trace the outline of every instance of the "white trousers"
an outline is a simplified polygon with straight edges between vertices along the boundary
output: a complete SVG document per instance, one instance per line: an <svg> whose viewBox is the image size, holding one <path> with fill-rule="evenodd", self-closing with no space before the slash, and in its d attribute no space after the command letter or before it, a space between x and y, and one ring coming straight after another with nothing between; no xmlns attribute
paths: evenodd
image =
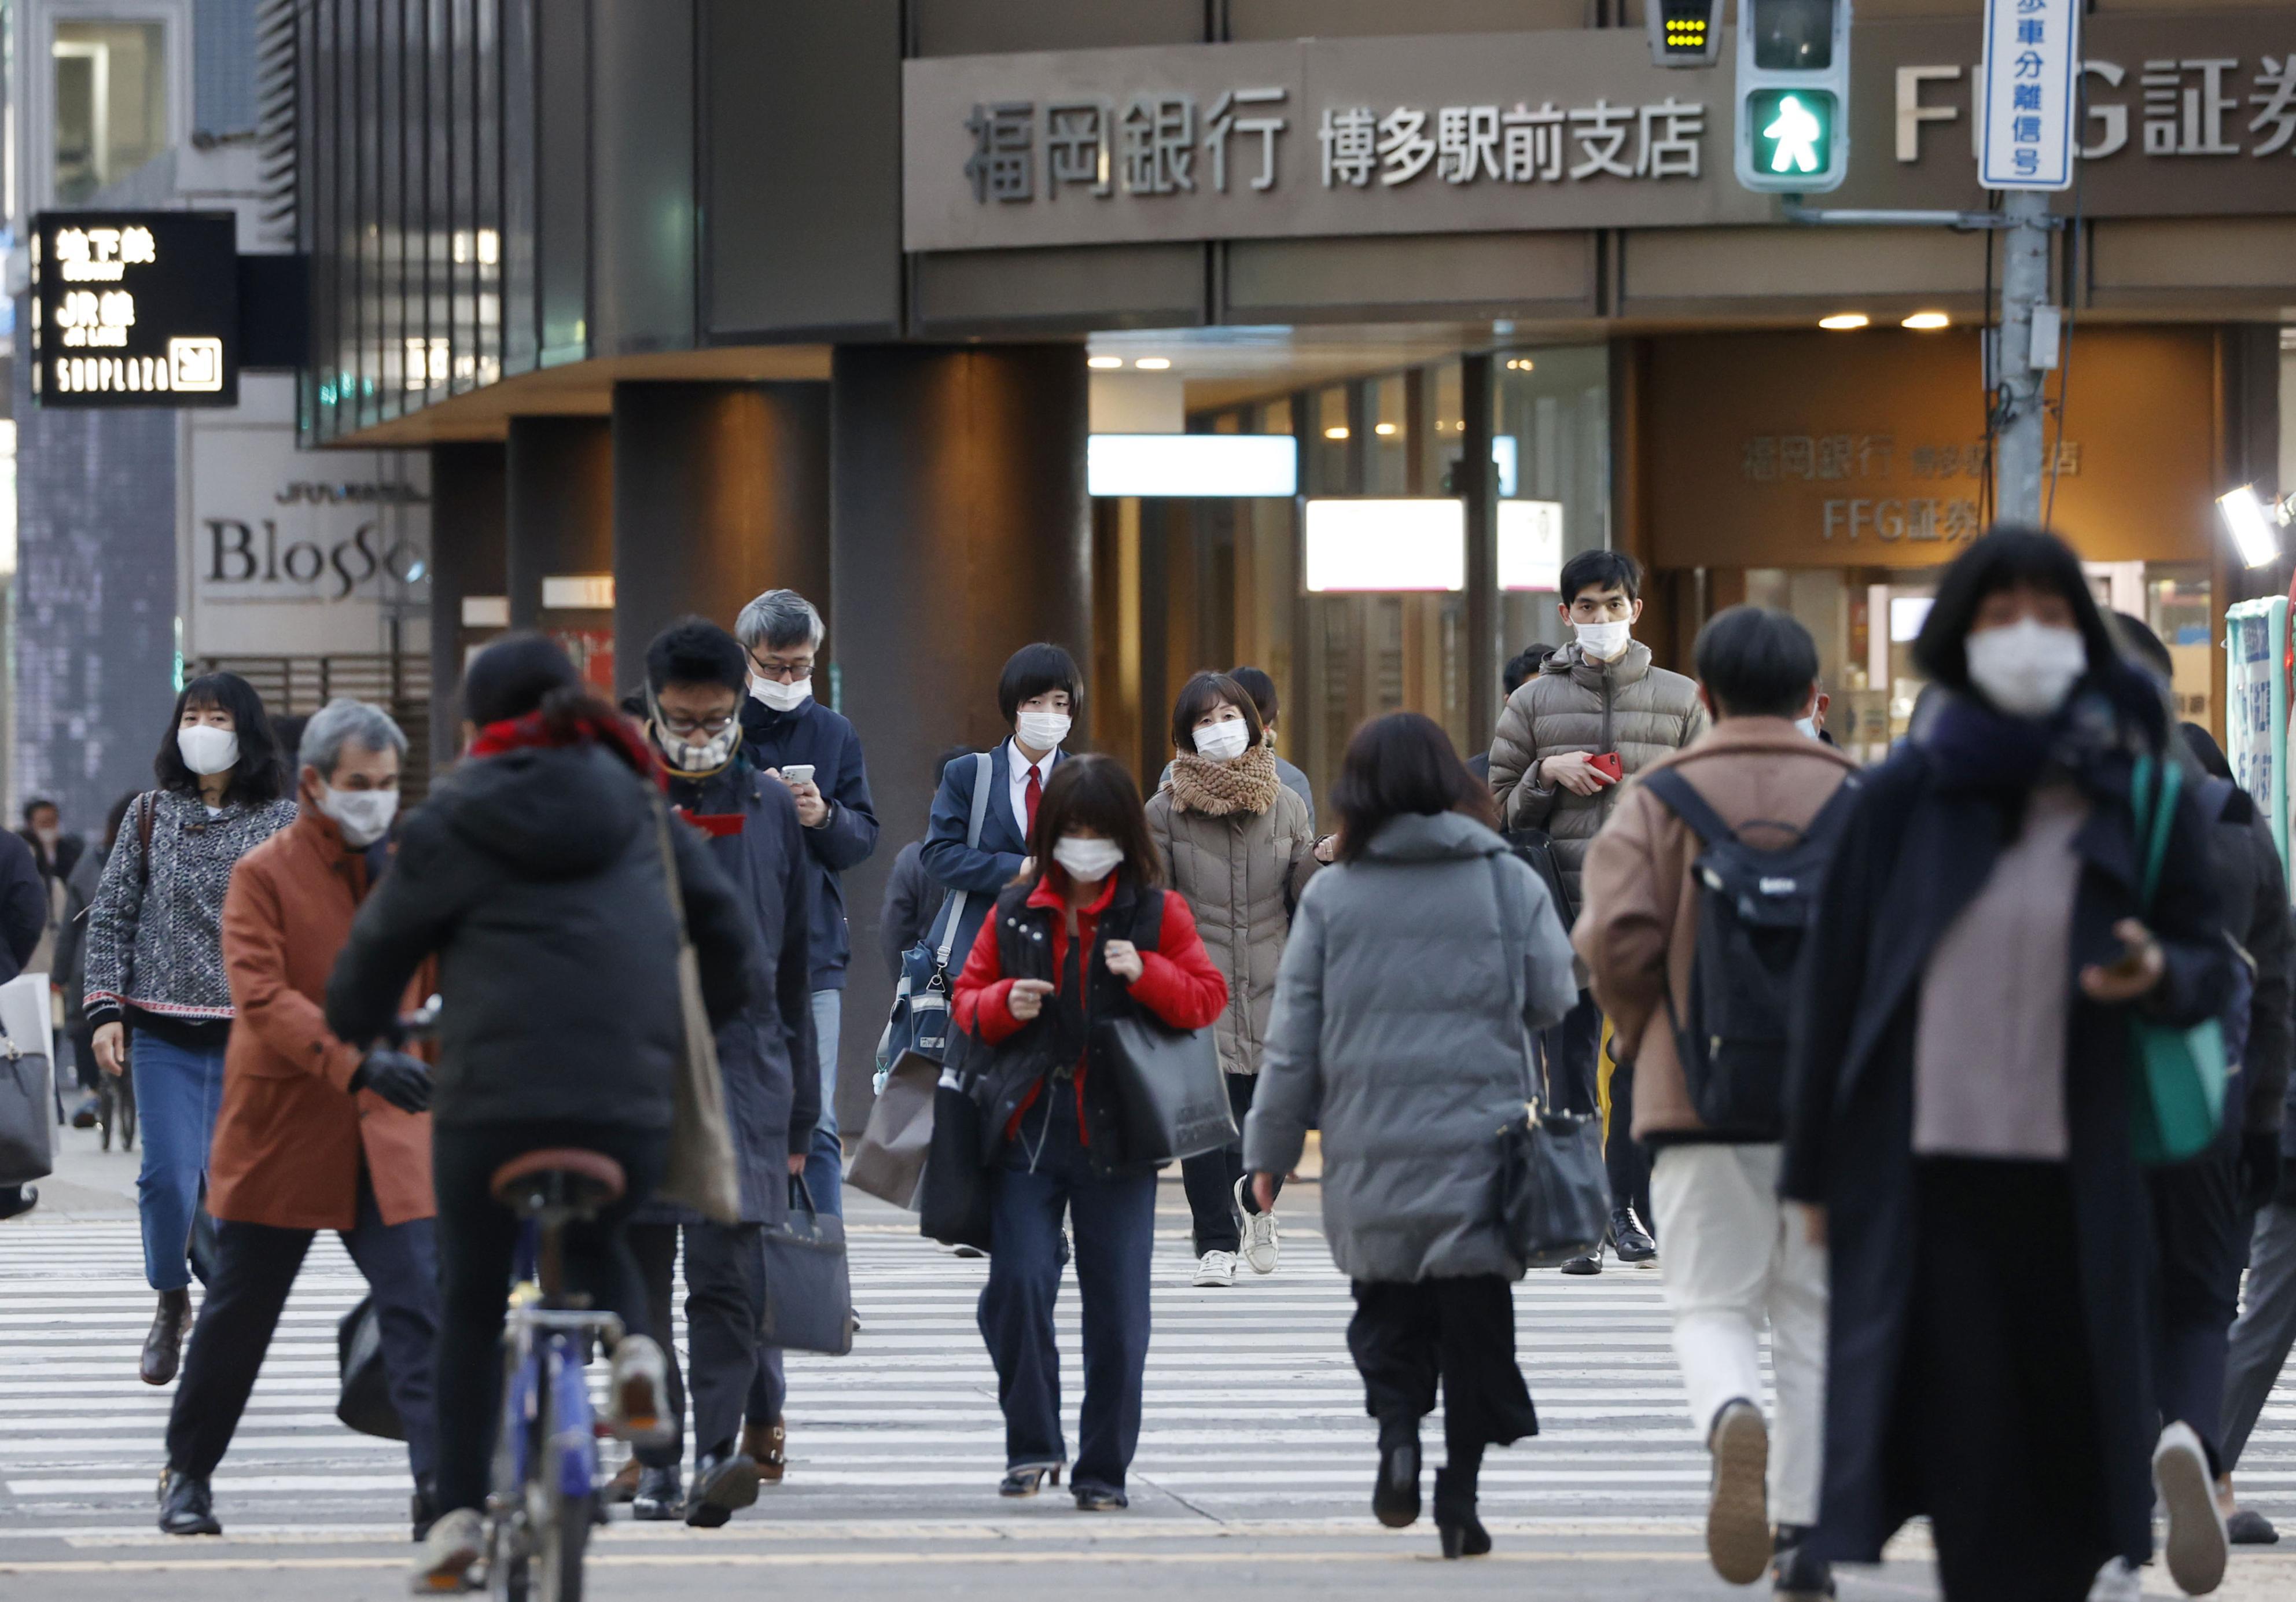
<svg viewBox="0 0 2296 1602"><path fill-rule="evenodd" d="M1774 1523L1807 1526L1816 1522L1821 1478L1828 1302L1826 1252L1808 1241L1800 1214L1790 1211L1776 1195L1782 1149L1776 1145L1685 1144L1660 1148L1650 1182L1664 1287L1674 1326L1674 1345L1687 1389L1692 1423L1703 1443L1718 1412L1731 1401L1763 1402L1759 1339L1766 1318L1770 1327L1776 1397L1768 1473L1769 1513Z"/></svg>

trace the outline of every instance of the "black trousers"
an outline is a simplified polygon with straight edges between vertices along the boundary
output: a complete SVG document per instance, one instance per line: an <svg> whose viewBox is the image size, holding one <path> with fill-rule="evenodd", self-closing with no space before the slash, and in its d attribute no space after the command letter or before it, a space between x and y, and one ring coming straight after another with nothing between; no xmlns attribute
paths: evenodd
<svg viewBox="0 0 2296 1602"><path fill-rule="evenodd" d="M213 1226L216 1259L170 1410L167 1436L168 1465L178 1473L206 1479L220 1463L240 1421L295 1279L317 1231L218 1220ZM419 1483L431 1476L435 1465L432 1365L439 1334L437 1271L433 1224L429 1219L384 1224L365 1173L359 1179L356 1225L340 1237L370 1287L379 1317L384 1365L393 1403L405 1426L411 1473Z"/></svg>
<svg viewBox="0 0 2296 1602"><path fill-rule="evenodd" d="M498 1425L504 1361L500 1343L520 1222L490 1195L489 1178L501 1165L532 1150L569 1146L614 1157L625 1171L626 1194L592 1222L570 1225L563 1238L563 1264L570 1291L587 1293L594 1307L619 1314L628 1332L652 1334L642 1278L627 1240L626 1221L660 1183L666 1165L668 1131L539 1120L517 1125L433 1126L433 1162L441 1274L441 1312L435 1371L438 1415L438 1489L440 1511L483 1506Z"/></svg>
<svg viewBox="0 0 2296 1602"><path fill-rule="evenodd" d="M1348 1330L1349 1348L1365 1385L1367 1412L1386 1428L1403 1420L1414 1423L1433 1410L1439 1377L1446 1413L1445 1437L1449 1464L1472 1477L1487 1445L1505 1445L1538 1432L1535 1410L1516 1359L1512 1285L1495 1275L1399 1282L1354 1281L1356 1309Z"/></svg>
<svg viewBox="0 0 2296 1602"><path fill-rule="evenodd" d="M2152 1171L2147 1175L2161 1265L2155 1381L2163 1420L2185 1422L2201 1436L2213 1474L2223 1473L2223 1412L2231 1328L2236 1315L2252 1220L2240 1206L2237 1144L2222 1143L2192 1162Z"/></svg>
<svg viewBox="0 0 2296 1602"><path fill-rule="evenodd" d="M1212 1250L1236 1253L1241 1244L1241 1229L1236 1212L1235 1186L1244 1173L1241 1138L1227 1147L1182 1161L1183 1187L1191 1209L1194 1250L1199 1256ZM1231 1109L1240 1132L1252 1104L1258 1076L1226 1073L1225 1079ZM1255 1215L1259 1210L1248 1186L1243 1192L1243 1211ZM1279 1191L1283 1176L1276 1175Z"/></svg>
<svg viewBox="0 0 2296 1602"><path fill-rule="evenodd" d="M2106 1514L2092 1369L2076 1255L2073 1201L2069 1175L2062 1164L1931 1157L1917 1163L1915 1267L1896 1429L1909 1450L1913 1505L1930 1513L1943 1594L1948 1602L2083 1602L2101 1565L2114 1554ZM2005 1225L2041 1249L2004 1251Z"/></svg>
<svg viewBox="0 0 2296 1602"><path fill-rule="evenodd" d="M1539 1037L1550 1098L1563 1111L1591 1116L1598 1108L1597 1075L1602 1013L1589 991L1580 991L1577 1002L1560 1022L1542 1031Z"/></svg>
<svg viewBox="0 0 2296 1602"><path fill-rule="evenodd" d="M760 1226L701 1222L683 1226L688 1358L683 1372L668 1333L673 1328L673 1271L682 1226L665 1223L633 1224L628 1234L645 1286L651 1327L659 1333L669 1361L669 1406L681 1428L678 1442L636 1454L647 1467L672 1467L679 1462L689 1394L696 1456L725 1455L735 1443L768 1351L757 1339L764 1305ZM775 1402L767 1417L779 1416Z"/></svg>
<svg viewBox="0 0 2296 1602"><path fill-rule="evenodd" d="M1610 1082L1611 1111L1604 1140L1604 1164L1614 1210L1633 1207L1645 1228L1653 1229L1650 1193L1651 1162L1649 1150L1631 1137L1634 1111L1635 1070L1630 1063L1615 1066Z"/></svg>

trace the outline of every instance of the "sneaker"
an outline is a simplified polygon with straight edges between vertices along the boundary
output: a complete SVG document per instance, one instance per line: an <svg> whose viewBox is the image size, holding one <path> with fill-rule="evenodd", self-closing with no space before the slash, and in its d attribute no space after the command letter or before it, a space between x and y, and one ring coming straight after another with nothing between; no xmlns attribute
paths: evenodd
<svg viewBox="0 0 2296 1602"><path fill-rule="evenodd" d="M667 1361L659 1345L649 1336L629 1333L617 1345L612 1356L606 1421L611 1433L636 1447L667 1446L676 1440L676 1426L663 1402L668 1391Z"/></svg>
<svg viewBox="0 0 2296 1602"><path fill-rule="evenodd" d="M677 1518L684 1510L685 1495L678 1466L643 1467L632 1500L633 1518L646 1522L667 1522Z"/></svg>
<svg viewBox="0 0 2296 1602"><path fill-rule="evenodd" d="M1280 1248L1277 1223L1272 1212L1254 1214L1244 1206L1245 1188L1250 1181L1250 1174L1239 1179L1234 1188L1235 1203L1242 1220L1242 1260L1255 1274L1264 1276L1274 1273L1279 1264Z"/></svg>
<svg viewBox="0 0 2296 1602"><path fill-rule="evenodd" d="M2154 1484L2168 1523L2164 1557L2171 1578L2188 1597L2213 1592L2223 1580L2228 1557L2228 1538L2225 1518L2218 1505L2205 1451L2196 1433L2185 1423L2175 1422L2162 1431L2152 1459Z"/></svg>
<svg viewBox="0 0 2296 1602"><path fill-rule="evenodd" d="M2231 1544L2270 1545L2277 1543L2279 1537L2276 1528L2265 1516L2252 1509L2243 1508L2234 1512L2226 1521L2227 1538Z"/></svg>
<svg viewBox="0 0 2296 1602"><path fill-rule="evenodd" d="M1627 1264L1644 1264L1653 1263L1657 1256L1657 1248L1653 1240L1642 1226L1631 1208L1620 1208L1614 1211L1611 1222L1611 1237L1614 1247L1621 1263Z"/></svg>
<svg viewBox="0 0 2296 1602"><path fill-rule="evenodd" d="M413 1568L411 1589L415 1595L458 1592L471 1589L470 1572L484 1553L484 1528L480 1514L473 1508L458 1508L444 1514L432 1526Z"/></svg>
<svg viewBox="0 0 2296 1602"><path fill-rule="evenodd" d="M2141 1571L2124 1557L2115 1557L2106 1563L2096 1576L2088 1593L2087 1602L2140 1602L2143 1595Z"/></svg>
<svg viewBox="0 0 2296 1602"><path fill-rule="evenodd" d="M1227 1287L1234 1285L1237 1259L1234 1254L1218 1249L1203 1253L1201 1256L1192 1283L1196 1287Z"/></svg>
<svg viewBox="0 0 2296 1602"><path fill-rule="evenodd" d="M1766 1498L1767 1430L1759 1410L1747 1401L1735 1399L1719 1410L1708 1439L1712 1468L1705 1544L1716 1574L1728 1583L1744 1585L1759 1580L1768 1567L1773 1554Z"/></svg>

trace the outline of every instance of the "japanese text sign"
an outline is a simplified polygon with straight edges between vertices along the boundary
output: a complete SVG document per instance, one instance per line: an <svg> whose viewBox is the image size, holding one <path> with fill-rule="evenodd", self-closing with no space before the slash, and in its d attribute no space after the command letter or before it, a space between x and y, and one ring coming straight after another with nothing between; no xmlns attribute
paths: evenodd
<svg viewBox="0 0 2296 1602"><path fill-rule="evenodd" d="M31 246L32 392L47 407L235 406L239 397L239 310L235 219L227 212L44 212L36 220Z"/></svg>
<svg viewBox="0 0 2296 1602"><path fill-rule="evenodd" d="M2081 57L2079 0L1988 0L1984 56L1980 82L1980 184L1988 189L2063 190L2072 185Z"/></svg>

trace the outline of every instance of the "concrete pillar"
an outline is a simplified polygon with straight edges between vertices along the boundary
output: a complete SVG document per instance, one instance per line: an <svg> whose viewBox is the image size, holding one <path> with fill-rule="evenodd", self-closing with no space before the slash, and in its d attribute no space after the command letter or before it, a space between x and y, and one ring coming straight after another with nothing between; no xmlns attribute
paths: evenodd
<svg viewBox="0 0 2296 1602"><path fill-rule="evenodd" d="M610 421L602 416L517 416L510 420L505 453L506 488L505 585L512 628L539 628L561 639L595 688L611 693L619 676L613 658L613 605L609 593L613 570L612 462ZM562 588L548 580L595 580L572 595L545 593Z"/></svg>
<svg viewBox="0 0 2296 1602"><path fill-rule="evenodd" d="M623 682L636 684L645 646L673 618L693 612L730 628L742 604L768 587L793 588L830 615L829 385L821 382L624 382L614 387L611 426L616 650Z"/></svg>
<svg viewBox="0 0 2296 1602"><path fill-rule="evenodd" d="M429 751L434 781L454 759L461 748L460 678L468 645L489 632L485 625L465 629L463 603L469 597L499 598L504 595L505 496L504 447L497 442L439 444L431 447L432 519L430 646L432 710Z"/></svg>
<svg viewBox="0 0 2296 1602"><path fill-rule="evenodd" d="M833 529L830 644L840 664L841 707L865 741L882 835L879 851L845 885L855 957L849 981L839 1102L841 1126L857 1131L869 1101L866 1067L891 991L877 950L877 916L885 873L900 846L925 832L935 754L955 742L983 749L1006 735L995 699L996 675L1011 651L1037 639L1061 642L1087 668L1092 662L1090 539L1085 464L1088 408L1085 353L1077 346L840 347L832 381Z"/></svg>

